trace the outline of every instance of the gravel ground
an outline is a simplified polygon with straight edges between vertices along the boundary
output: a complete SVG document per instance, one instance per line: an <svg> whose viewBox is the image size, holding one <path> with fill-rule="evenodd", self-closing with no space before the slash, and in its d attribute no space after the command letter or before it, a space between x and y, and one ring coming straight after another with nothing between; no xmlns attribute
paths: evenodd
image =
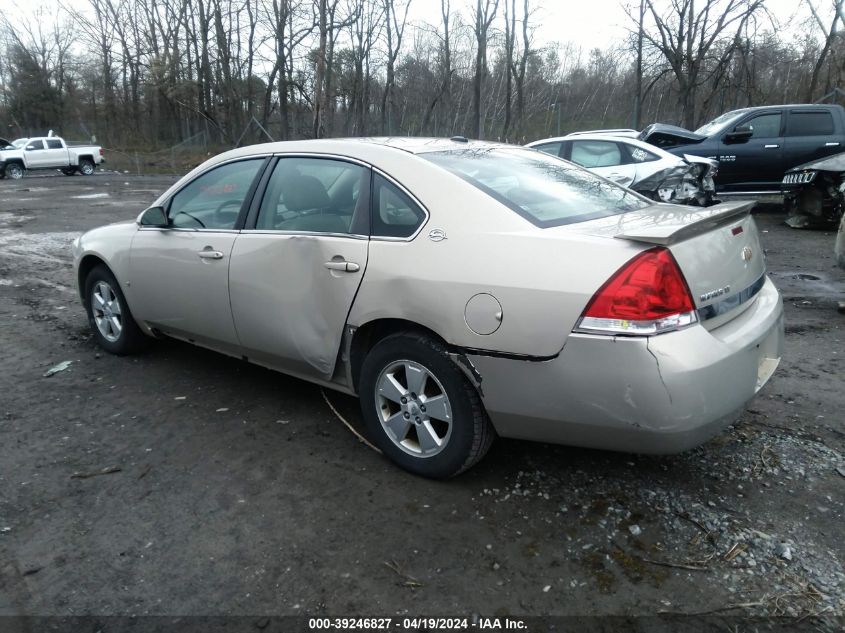
<svg viewBox="0 0 845 633"><path fill-rule="evenodd" d="M843 491L845 484L843 357L844 315L836 313L836 300L845 296L845 274L833 265L833 233L788 230L777 205L768 205L757 214L772 278L784 294L787 317L786 355L778 371L733 427L703 447L673 457L650 457L499 440L485 460L469 473L445 483L422 480L400 471L355 439L328 408L320 388L177 342L160 342L144 355L121 359L101 353L90 337L70 269L69 244L82 230L135 215L175 179L102 173L92 177L39 176L0 182L0 489L0 615L105 615L452 614L646 615L660 613L783 616L802 623L845 614ZM356 400L328 393L333 404L352 424L359 424ZM68 369L44 378L44 372L61 361L72 361Z"/></svg>

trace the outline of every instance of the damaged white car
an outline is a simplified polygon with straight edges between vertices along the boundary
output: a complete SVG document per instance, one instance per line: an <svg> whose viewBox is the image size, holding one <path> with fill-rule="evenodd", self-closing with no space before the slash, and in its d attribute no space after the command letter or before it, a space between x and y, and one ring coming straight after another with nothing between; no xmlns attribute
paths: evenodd
<svg viewBox="0 0 845 633"><path fill-rule="evenodd" d="M572 162L656 201L705 206L716 203L714 178L718 168L718 161L687 154L682 158L649 144L626 135L623 129L589 133L574 133L567 136L534 141L527 146Z"/></svg>

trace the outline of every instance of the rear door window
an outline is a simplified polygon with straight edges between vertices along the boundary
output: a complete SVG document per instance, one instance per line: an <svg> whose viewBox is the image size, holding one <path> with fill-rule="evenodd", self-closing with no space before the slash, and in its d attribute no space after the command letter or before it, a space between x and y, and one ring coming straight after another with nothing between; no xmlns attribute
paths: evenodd
<svg viewBox="0 0 845 633"><path fill-rule="evenodd" d="M280 159L268 183L257 219L256 229L276 231L341 234L362 234L366 232L367 200L361 200L362 193L366 197L369 169L357 164L329 158L287 157Z"/></svg>
<svg viewBox="0 0 845 633"><path fill-rule="evenodd" d="M47 139L46 141L47 145L47 149L62 149L62 144L60 140L54 139Z"/></svg>
<svg viewBox="0 0 845 633"><path fill-rule="evenodd" d="M570 158L571 161L586 168L594 168L620 165L624 161L619 146L616 142L608 141L586 140L574 140L572 144Z"/></svg>
<svg viewBox="0 0 845 633"><path fill-rule="evenodd" d="M832 114L827 111L791 111L789 115L787 131L787 136L821 136L832 135L834 132L834 126Z"/></svg>

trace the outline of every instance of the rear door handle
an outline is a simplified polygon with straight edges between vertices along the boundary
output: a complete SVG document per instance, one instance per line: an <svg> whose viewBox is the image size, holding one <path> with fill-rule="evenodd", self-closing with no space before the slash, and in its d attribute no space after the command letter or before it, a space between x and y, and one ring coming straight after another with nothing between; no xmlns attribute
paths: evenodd
<svg viewBox="0 0 845 633"><path fill-rule="evenodd" d="M824 144L827 147L837 147L841 144L838 142L828 142Z"/></svg>
<svg viewBox="0 0 845 633"><path fill-rule="evenodd" d="M222 259L224 256L223 252L212 250L208 248L197 253L200 258L205 259L210 259L217 260Z"/></svg>
<svg viewBox="0 0 845 633"><path fill-rule="evenodd" d="M335 270L345 272L356 272L360 270L360 267L357 263L340 260L342 261L333 261L325 262L325 267L331 270Z"/></svg>
<svg viewBox="0 0 845 633"><path fill-rule="evenodd" d="M777 148L780 146L777 144L768 144L764 145L764 148Z"/></svg>

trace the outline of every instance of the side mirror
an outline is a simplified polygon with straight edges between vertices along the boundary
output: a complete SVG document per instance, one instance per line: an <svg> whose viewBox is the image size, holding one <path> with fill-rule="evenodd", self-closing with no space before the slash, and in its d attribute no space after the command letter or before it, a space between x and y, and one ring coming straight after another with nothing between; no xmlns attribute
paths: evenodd
<svg viewBox="0 0 845 633"><path fill-rule="evenodd" d="M731 132L726 135L726 141L731 142L744 142L753 137L753 127L748 124L740 124Z"/></svg>
<svg viewBox="0 0 845 633"><path fill-rule="evenodd" d="M165 211L163 207L158 206L149 208L142 212L138 218L137 222L140 226L164 228L168 226L169 222Z"/></svg>

